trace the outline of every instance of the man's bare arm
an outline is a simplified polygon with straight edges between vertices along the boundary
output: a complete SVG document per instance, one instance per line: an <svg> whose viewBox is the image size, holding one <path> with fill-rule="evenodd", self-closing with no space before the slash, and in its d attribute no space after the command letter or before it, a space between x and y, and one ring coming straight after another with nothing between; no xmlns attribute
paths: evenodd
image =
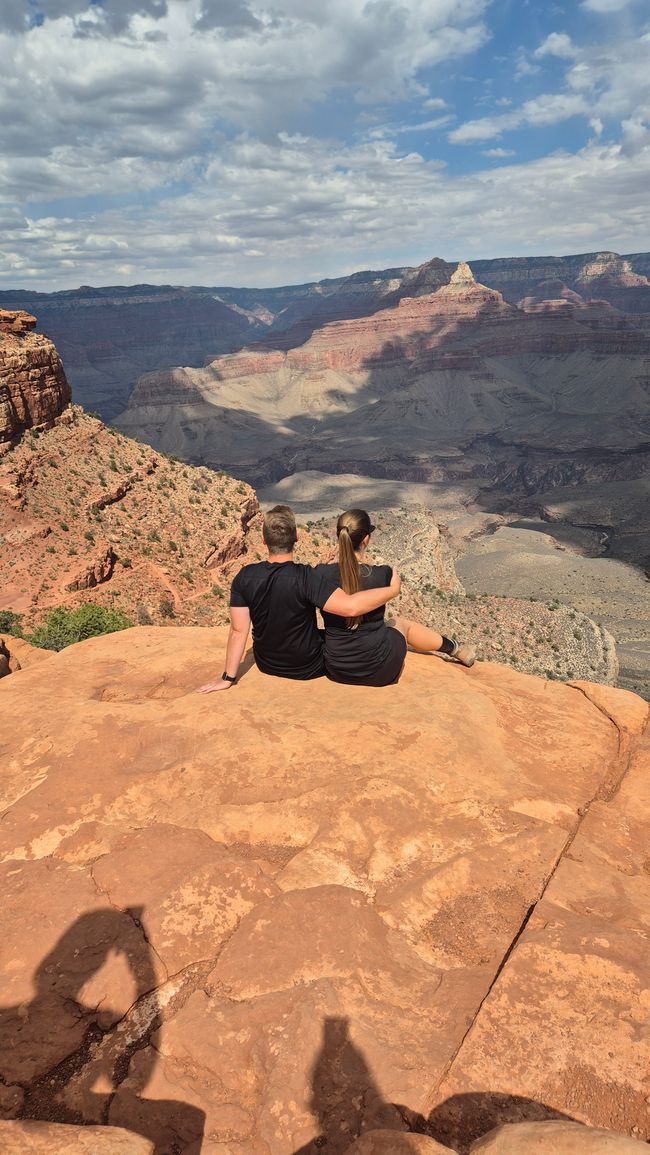
<svg viewBox="0 0 650 1155"><path fill-rule="evenodd" d="M375 589L363 590L351 595L347 594L340 588L335 590L323 607L325 611L344 617L357 617L369 613L385 604L399 594L401 586L400 578L395 569L392 569L391 585Z"/></svg>
<svg viewBox="0 0 650 1155"><path fill-rule="evenodd" d="M250 610L246 607L231 607L231 623L227 646L225 664L225 672L233 678L237 675L246 646L250 628ZM198 692L207 693L230 688L233 683L221 677L198 688Z"/></svg>

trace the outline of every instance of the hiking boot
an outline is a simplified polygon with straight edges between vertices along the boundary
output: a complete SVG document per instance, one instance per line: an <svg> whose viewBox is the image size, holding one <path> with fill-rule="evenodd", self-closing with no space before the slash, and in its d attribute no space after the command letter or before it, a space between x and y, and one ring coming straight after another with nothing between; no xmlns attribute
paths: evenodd
<svg viewBox="0 0 650 1155"><path fill-rule="evenodd" d="M455 642L455 649L451 656L454 659L464 666L470 668L474 664L476 656L475 649L471 646L467 644L459 642Z"/></svg>

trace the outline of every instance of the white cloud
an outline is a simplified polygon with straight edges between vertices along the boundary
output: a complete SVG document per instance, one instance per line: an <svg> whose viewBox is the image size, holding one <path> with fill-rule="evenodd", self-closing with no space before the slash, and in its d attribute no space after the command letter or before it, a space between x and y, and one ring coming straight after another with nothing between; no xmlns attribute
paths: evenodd
<svg viewBox="0 0 650 1155"><path fill-rule="evenodd" d="M520 108L510 112L467 122L450 132L449 140L456 144L488 140L500 136L505 132L525 126L535 127L559 123L573 116L588 113L588 105L581 94L545 94L526 102Z"/></svg>
<svg viewBox="0 0 650 1155"><path fill-rule="evenodd" d="M389 141L345 147L311 138L288 138L278 147L244 136L226 145L191 192L168 198L149 210L110 209L82 221L49 217L7 221L0 245L4 284L15 286L32 281L51 287L118 280L125 277L154 282L279 284L339 274L342 253L349 267L376 267L417 262L435 254L449 259L608 248L624 252L650 248L646 192L650 179L650 143L627 154L623 146L592 144L574 156L561 153L527 164L491 165L479 172L453 177L413 153L404 155ZM127 266L138 273L120 274Z"/></svg>
<svg viewBox="0 0 650 1155"><path fill-rule="evenodd" d="M584 115L594 131L601 135L607 123L633 119L647 119L650 115L650 33L635 37L631 36L600 45L579 48L570 42L572 62L566 70L564 91L543 94L503 113L465 122L451 132L449 138L452 143L473 143L501 137L505 133L525 127L535 127L560 123L575 115ZM553 33L537 50L536 55L563 52L565 47L562 34Z"/></svg>
<svg viewBox="0 0 650 1155"><path fill-rule="evenodd" d="M0 193L18 198L51 199L75 189L90 194L105 188L118 193L188 179L190 170L219 136L244 131L267 138L304 120L310 109L337 95L367 103L406 98L428 92L416 79L420 70L478 48L488 34L480 18L489 0L330 0L326 6L313 0L285 0L267 9L257 0L105 0L102 6L83 0L38 0L45 23L23 30L15 0L3 0L4 23L0 23L0 53L5 63L0 83L4 114L0 126ZM432 97L428 108L444 107L444 102Z"/></svg>
<svg viewBox="0 0 650 1155"><path fill-rule="evenodd" d="M575 55L575 50L571 40L567 34L552 32L535 51L534 56L538 58L548 55L569 59Z"/></svg>
<svg viewBox="0 0 650 1155"><path fill-rule="evenodd" d="M616 13L629 6L634 0L582 0L581 6L587 10L602 14Z"/></svg>
<svg viewBox="0 0 650 1155"><path fill-rule="evenodd" d="M404 151L403 140L425 149L427 134L443 127L455 102L435 95L432 66L459 58L488 42L488 0L270 0L32 0L30 11L45 16L42 25L26 26L24 0L1 0L0 24L2 118L0 122L0 244L4 283L12 286L29 281L48 287L130 278L166 282L271 284L339 274L340 268L411 263L431 254L484 256L595 247L647 248L648 122L648 36L583 47L557 32L546 38L531 61L522 48L517 57L521 74L541 73L546 55L567 59L564 89L512 105L512 95L500 95L494 115L471 120L450 132L452 142L489 142L514 129L560 124L571 116L584 116L596 138L576 157L561 152L533 163L493 164L515 155L509 147L484 148L485 164L479 171L454 177L441 159Z"/></svg>

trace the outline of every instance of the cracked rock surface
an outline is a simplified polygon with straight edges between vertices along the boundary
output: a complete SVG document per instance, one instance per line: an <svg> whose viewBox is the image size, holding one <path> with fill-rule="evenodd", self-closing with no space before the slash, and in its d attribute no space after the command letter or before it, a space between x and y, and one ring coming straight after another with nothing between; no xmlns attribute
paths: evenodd
<svg viewBox="0 0 650 1155"><path fill-rule="evenodd" d="M650 1069L650 911L648 706L632 694L600 686L546 682L491 663L465 669L435 657L410 654L400 684L382 690L272 679L250 667L235 688L210 696L193 692L223 667L225 630L141 628L87 640L0 683L0 871L4 912L0 951L0 1120L0 1131L30 1122L120 1128L157 1155L313 1155L323 1146L336 1155L369 1130L413 1132L461 1152L498 1124L557 1118L650 1138L647 1073Z"/></svg>

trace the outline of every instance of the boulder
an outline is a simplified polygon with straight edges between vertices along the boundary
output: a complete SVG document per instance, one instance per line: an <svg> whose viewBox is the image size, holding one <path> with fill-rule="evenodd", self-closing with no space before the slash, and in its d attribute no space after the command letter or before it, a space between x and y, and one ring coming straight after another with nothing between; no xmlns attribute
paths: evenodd
<svg viewBox="0 0 650 1155"><path fill-rule="evenodd" d="M497 1128L473 1144L471 1148L472 1155L534 1155L641 1155L639 1143L634 1139L611 1131L587 1127L577 1123L559 1120L505 1125Z"/></svg>
<svg viewBox="0 0 650 1155"><path fill-rule="evenodd" d="M450 1148L442 1145L435 1140L422 1134L389 1130L377 1130L367 1132L354 1142L346 1151L345 1155L455 1155Z"/></svg>
<svg viewBox="0 0 650 1155"><path fill-rule="evenodd" d="M72 1155L127 1155L153 1155L153 1144L147 1139L120 1128L110 1127L81 1126L26 1120L28 1121L0 1122L0 1149L4 1155Z"/></svg>

